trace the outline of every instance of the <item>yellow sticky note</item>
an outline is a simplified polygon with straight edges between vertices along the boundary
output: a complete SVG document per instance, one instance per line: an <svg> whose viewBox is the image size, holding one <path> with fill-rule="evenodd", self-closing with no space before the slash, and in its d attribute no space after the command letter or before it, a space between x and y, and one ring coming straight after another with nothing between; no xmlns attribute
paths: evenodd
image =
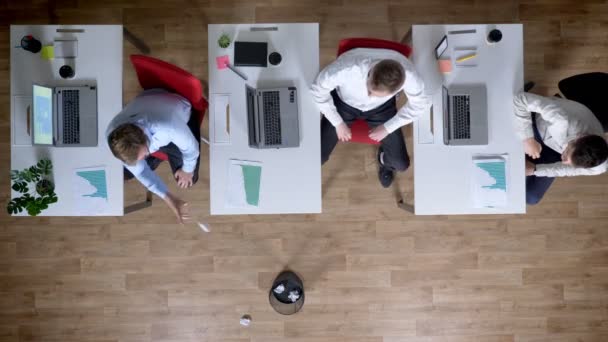
<svg viewBox="0 0 608 342"><path fill-rule="evenodd" d="M44 59L50 60L54 58L54 47L51 45L47 46L43 46L41 50L41 57Z"/></svg>

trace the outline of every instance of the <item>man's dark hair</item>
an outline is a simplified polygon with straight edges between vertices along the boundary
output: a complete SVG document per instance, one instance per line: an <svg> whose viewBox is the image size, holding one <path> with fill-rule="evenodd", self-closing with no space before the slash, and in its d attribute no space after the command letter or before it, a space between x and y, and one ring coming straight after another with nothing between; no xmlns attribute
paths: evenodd
<svg viewBox="0 0 608 342"><path fill-rule="evenodd" d="M572 164L578 167L591 168L600 165L608 159L608 145L606 141L603 137L596 135L588 135L577 139L573 144L573 147L571 157Z"/></svg>
<svg viewBox="0 0 608 342"><path fill-rule="evenodd" d="M400 89L405 80L405 73L401 64L396 61L387 59L381 61L373 67L371 78L371 84L374 89L388 91L392 93Z"/></svg>

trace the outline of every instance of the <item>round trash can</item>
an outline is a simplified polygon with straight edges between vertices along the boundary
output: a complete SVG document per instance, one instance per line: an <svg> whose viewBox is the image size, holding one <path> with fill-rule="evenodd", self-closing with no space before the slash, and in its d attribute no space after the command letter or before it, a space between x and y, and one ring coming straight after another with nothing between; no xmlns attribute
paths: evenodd
<svg viewBox="0 0 608 342"><path fill-rule="evenodd" d="M303 281L293 272L288 270L280 273L274 281L269 293L269 301L272 308L277 312L283 315L291 315L296 313L303 307L305 298Z"/></svg>

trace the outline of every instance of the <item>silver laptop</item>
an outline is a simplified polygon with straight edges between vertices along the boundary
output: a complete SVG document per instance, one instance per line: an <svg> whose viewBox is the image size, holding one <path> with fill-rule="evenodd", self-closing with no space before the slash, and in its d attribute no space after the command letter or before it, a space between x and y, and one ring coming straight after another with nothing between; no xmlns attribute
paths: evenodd
<svg viewBox="0 0 608 342"><path fill-rule="evenodd" d="M64 87L47 87L39 85L33 85L33 113L32 118L33 128L32 141L34 145L51 145L63 147L83 147L98 146L97 87L84 86Z"/></svg>
<svg viewBox="0 0 608 342"><path fill-rule="evenodd" d="M297 97L297 89L294 87L287 87L267 89L256 89L246 85L246 91L248 123L249 146L256 148L277 148L298 147L300 142L299 131L299 119Z"/></svg>
<svg viewBox="0 0 608 342"><path fill-rule="evenodd" d="M443 111L444 141L444 145L488 145L488 125L487 98L486 87L483 85L461 85L459 86L443 87Z"/></svg>

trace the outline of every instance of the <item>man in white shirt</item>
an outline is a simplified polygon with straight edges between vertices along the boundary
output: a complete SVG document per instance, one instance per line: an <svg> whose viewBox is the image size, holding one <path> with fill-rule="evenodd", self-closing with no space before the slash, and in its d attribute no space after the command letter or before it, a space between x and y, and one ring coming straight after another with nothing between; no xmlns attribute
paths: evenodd
<svg viewBox="0 0 608 342"><path fill-rule="evenodd" d="M136 178L150 191L162 198L176 216L177 220L181 223L188 218L187 204L168 191L167 185L153 171L162 161L149 155L159 150L167 154L172 171L179 187L188 188L197 182L200 159L200 129L198 118L191 114L191 104L182 96L159 89L151 89L145 91L128 104L111 122L106 131L108 145L115 156L122 161L125 168L125 179Z"/></svg>
<svg viewBox="0 0 608 342"><path fill-rule="evenodd" d="M514 98L516 132L523 142L525 152L528 157L526 161L526 200L528 204L535 204L540 201L552 183L555 177L587 175L597 175L606 172L608 168L608 148L601 123L588 108L577 102L555 97L545 97L529 93L521 93Z"/></svg>
<svg viewBox="0 0 608 342"><path fill-rule="evenodd" d="M389 187L393 180L393 171L405 171L409 166L409 158L400 127L410 123L421 114L427 112L432 103L430 97L426 96L422 79L415 70L413 64L403 55L393 50L379 49L357 48L344 53L321 71L311 88L313 96L324 116L321 123L322 164L327 161L338 141L346 142L351 139L350 125L357 119L365 119L372 129L369 134L370 138L381 142L378 154L380 183L385 187ZM398 111L396 105L395 95L403 90L408 98L408 102Z"/></svg>

